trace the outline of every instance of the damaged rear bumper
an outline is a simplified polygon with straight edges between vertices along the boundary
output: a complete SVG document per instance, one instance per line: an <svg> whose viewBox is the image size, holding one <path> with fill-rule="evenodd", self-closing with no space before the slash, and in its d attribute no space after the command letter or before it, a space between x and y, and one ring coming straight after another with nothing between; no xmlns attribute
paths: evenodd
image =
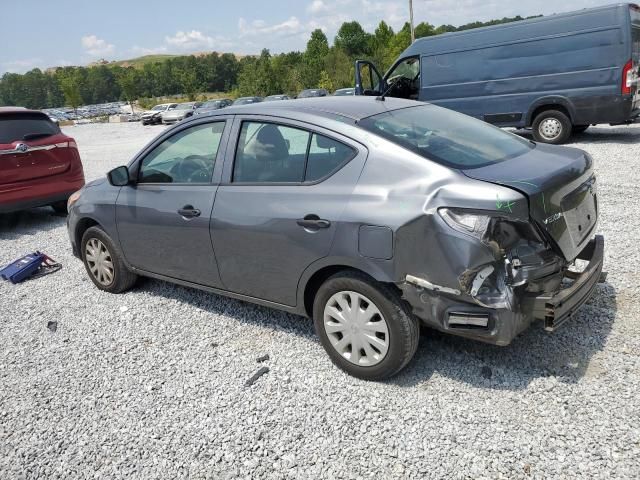
<svg viewBox="0 0 640 480"><path fill-rule="evenodd" d="M406 281L399 285L403 293L403 298L412 306L414 314L430 327L449 333L498 345L507 345L519 334L526 329L535 321L540 320L544 322L544 328L548 331L553 331L569 319L589 298L598 282L602 271L604 251L604 240L602 236L597 236L586 245L577 258L589 262L587 267L579 274L565 273L565 279L570 279L574 282L565 288L554 288L553 293L539 292L527 292L526 285L514 289L510 308L491 308L480 305L470 296L458 290L438 286L417 277L407 276ZM546 283L544 279L537 279L542 284Z"/></svg>
<svg viewBox="0 0 640 480"><path fill-rule="evenodd" d="M534 319L544 321L544 329L552 332L558 328L565 322L588 300L596 286L601 275L604 255L604 238L599 235L590 241L577 258L590 262L585 270L576 276L571 285L553 294L537 296L526 296L522 302L522 310L531 312Z"/></svg>

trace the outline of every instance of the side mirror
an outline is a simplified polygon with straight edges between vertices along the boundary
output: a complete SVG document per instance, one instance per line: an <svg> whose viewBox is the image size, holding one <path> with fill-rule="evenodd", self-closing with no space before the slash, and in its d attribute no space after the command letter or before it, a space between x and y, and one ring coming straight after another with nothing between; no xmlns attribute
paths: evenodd
<svg viewBox="0 0 640 480"><path fill-rule="evenodd" d="M130 180L129 171L127 166L120 166L108 172L107 176L110 184L114 186L125 186L129 184Z"/></svg>

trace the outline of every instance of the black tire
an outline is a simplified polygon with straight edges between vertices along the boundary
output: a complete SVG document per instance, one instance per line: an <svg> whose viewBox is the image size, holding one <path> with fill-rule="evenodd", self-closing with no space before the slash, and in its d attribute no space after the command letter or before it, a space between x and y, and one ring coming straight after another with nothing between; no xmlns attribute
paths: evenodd
<svg viewBox="0 0 640 480"><path fill-rule="evenodd" d="M571 121L565 113L557 110L546 110L537 115L534 120L532 126L532 131L534 139L538 142L552 144L561 144L566 142L570 137L572 133L572 126ZM559 129L557 134L550 134L553 129L545 128L549 126L548 121L553 122L555 120Z"/></svg>
<svg viewBox="0 0 640 480"><path fill-rule="evenodd" d="M67 208L67 200L62 200L64 201L60 201L53 204L51 204L51 206L56 213L60 214L65 215L68 213Z"/></svg>
<svg viewBox="0 0 640 480"><path fill-rule="evenodd" d="M144 126L146 126L150 124L144 121L143 121L140 123Z"/></svg>
<svg viewBox="0 0 640 480"><path fill-rule="evenodd" d="M574 125L572 128L572 133L575 134L579 134L584 132L591 126L589 125Z"/></svg>
<svg viewBox="0 0 640 480"><path fill-rule="evenodd" d="M341 272L327 279L317 292L314 300L313 313L315 330L325 350L334 364L352 376L366 380L382 380L393 376L401 371L413 357L417 349L420 336L419 324L400 297L399 293L387 285L382 284L359 272ZM327 303L333 295L342 291L349 291L356 292L370 299L378 309L386 322L389 336L388 343L388 349L383 359L373 366L363 366L352 363L337 351L333 346L324 327L324 311Z"/></svg>
<svg viewBox="0 0 640 480"><path fill-rule="evenodd" d="M98 226L88 228L82 237L80 253L88 275L96 287L104 291L112 293L121 293L131 288L135 284L138 277L127 268L124 262L122 253L107 234ZM87 244L91 241L97 239L105 247L111 262L113 270L112 277L108 283L102 283L92 272L91 268L87 259Z"/></svg>

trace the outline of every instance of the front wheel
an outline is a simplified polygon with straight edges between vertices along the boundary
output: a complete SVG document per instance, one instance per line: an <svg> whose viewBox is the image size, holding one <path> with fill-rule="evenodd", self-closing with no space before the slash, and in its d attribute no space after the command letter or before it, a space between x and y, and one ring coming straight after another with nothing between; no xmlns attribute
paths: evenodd
<svg viewBox="0 0 640 480"><path fill-rule="evenodd" d="M541 143L556 144L561 144L566 142L572 134L572 126L570 118L562 112L557 110L548 110L542 112L535 117L532 126L533 135L535 140Z"/></svg>
<svg viewBox="0 0 640 480"><path fill-rule="evenodd" d="M131 288L135 283L137 279L137 275L129 271L124 262L122 254L111 239L101 228L96 226L87 229L82 238L81 245L81 254L87 273L94 284L100 289L112 293L121 293Z"/></svg>
<svg viewBox="0 0 640 480"><path fill-rule="evenodd" d="M387 285L381 284L358 272L343 272L329 278L320 288L314 300L314 327L324 348L335 365L351 375L366 380L380 380L388 378L396 374L406 366L413 357L417 349L419 338L419 326L417 320L410 313L397 292Z"/></svg>

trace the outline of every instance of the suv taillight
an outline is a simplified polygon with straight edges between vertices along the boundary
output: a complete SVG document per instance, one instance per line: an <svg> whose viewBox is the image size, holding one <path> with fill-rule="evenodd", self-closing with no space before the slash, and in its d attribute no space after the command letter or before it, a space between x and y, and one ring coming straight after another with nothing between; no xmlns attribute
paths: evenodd
<svg viewBox="0 0 640 480"><path fill-rule="evenodd" d="M622 87L621 91L623 95L630 95L632 92L632 87L637 81L637 73L634 68L633 60L629 60L623 68L622 73Z"/></svg>

